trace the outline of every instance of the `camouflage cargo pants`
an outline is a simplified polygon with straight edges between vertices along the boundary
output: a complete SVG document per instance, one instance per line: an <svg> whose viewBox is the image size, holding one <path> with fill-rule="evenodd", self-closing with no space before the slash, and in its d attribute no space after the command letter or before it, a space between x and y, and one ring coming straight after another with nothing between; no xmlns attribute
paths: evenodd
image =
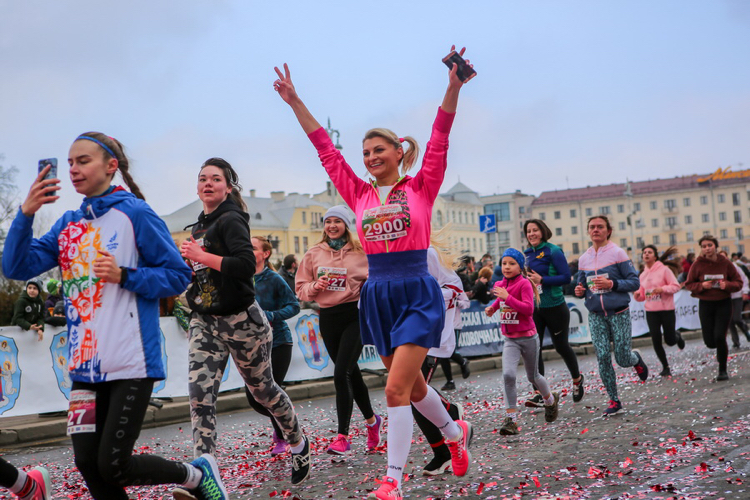
<svg viewBox="0 0 750 500"><path fill-rule="evenodd" d="M245 383L255 399L270 411L289 443L298 443L303 436L294 408L288 396L273 380L270 357L272 342L272 332L265 315L257 304L253 303L247 310L235 315L225 316L202 315L194 312L190 322L189 357L189 392L195 457L207 453L214 454L216 450L216 403L221 381L230 355Z"/></svg>

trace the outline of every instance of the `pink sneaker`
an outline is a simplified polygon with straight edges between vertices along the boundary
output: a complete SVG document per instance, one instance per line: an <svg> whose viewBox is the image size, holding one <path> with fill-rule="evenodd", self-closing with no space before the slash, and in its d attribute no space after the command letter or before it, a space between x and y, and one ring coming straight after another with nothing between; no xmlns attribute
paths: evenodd
<svg viewBox="0 0 750 500"><path fill-rule="evenodd" d="M473 435L473 430L471 424L462 420L455 420L456 424L461 428L462 434L457 441L445 440L446 444L450 450L452 462L452 468L455 475L460 477L465 475L469 468L471 460L471 455L469 449Z"/></svg>
<svg viewBox="0 0 750 500"><path fill-rule="evenodd" d="M366 425L367 429L367 450L371 451L377 448L382 443L381 432L382 423L382 419L380 415L375 415L376 421L373 425Z"/></svg>
<svg viewBox="0 0 750 500"><path fill-rule="evenodd" d="M47 500L51 499L52 490L51 483L48 471L44 468L40 467L35 467L26 474L36 483L36 490L32 496L27 498L29 500Z"/></svg>
<svg viewBox="0 0 750 500"><path fill-rule="evenodd" d="M272 457L288 452L290 448L289 444L283 439L279 437L274 430L273 437L273 447L271 451L271 455Z"/></svg>
<svg viewBox="0 0 750 500"><path fill-rule="evenodd" d="M396 480L388 476L384 476L383 480L380 483L380 487L376 490L370 493L367 498L369 500L403 500L403 493L397 485Z"/></svg>
<svg viewBox="0 0 750 500"><path fill-rule="evenodd" d="M338 436L334 439L332 443L328 448L327 453L333 455L343 456L350 451L351 447L350 442L348 437L342 434L338 434Z"/></svg>

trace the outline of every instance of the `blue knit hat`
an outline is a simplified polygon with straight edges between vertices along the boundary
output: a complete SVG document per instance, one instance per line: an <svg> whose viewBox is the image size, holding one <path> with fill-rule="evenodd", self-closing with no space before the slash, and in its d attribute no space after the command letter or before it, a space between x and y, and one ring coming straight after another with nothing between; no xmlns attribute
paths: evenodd
<svg viewBox="0 0 750 500"><path fill-rule="evenodd" d="M522 269L524 268L525 264L525 257L523 253L516 249L512 248L506 249L501 258L501 262L503 257L509 257L515 260Z"/></svg>

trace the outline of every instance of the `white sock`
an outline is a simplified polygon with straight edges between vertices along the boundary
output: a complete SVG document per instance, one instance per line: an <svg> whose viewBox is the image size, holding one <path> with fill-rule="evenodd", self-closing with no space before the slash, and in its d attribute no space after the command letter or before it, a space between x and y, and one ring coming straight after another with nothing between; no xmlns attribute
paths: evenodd
<svg viewBox="0 0 750 500"><path fill-rule="evenodd" d="M514 421L517 419L518 412L516 411L511 411L513 412L508 411L507 413L506 411L506 416L510 418Z"/></svg>
<svg viewBox="0 0 750 500"><path fill-rule="evenodd" d="M387 475L395 480L399 488L403 478L404 468L407 461L410 449L413 432L413 419L411 406L387 407L388 421L387 439L388 445L387 449L388 461Z"/></svg>
<svg viewBox="0 0 750 500"><path fill-rule="evenodd" d="M550 394L547 398L543 398L545 406L551 406L554 402L554 397L550 392Z"/></svg>
<svg viewBox="0 0 750 500"><path fill-rule="evenodd" d="M8 489L13 493L20 493L26 484L27 479L27 475L23 470L18 469L18 475L17 479L13 485Z"/></svg>
<svg viewBox="0 0 750 500"><path fill-rule="evenodd" d="M455 441L461 436L461 429L449 415L438 394L432 387L427 385L427 394L420 402L411 401L415 408L426 418L440 429L443 434L448 440Z"/></svg>
<svg viewBox="0 0 750 500"><path fill-rule="evenodd" d="M184 483L181 484L188 490L193 490L197 489L202 479L203 474L201 470L194 466L187 463L182 464L186 467L187 473L187 477Z"/></svg>
<svg viewBox="0 0 750 500"><path fill-rule="evenodd" d="M299 443L298 445L294 446L290 446L291 452L295 454L299 454L303 451L305 443L305 438L303 438Z"/></svg>

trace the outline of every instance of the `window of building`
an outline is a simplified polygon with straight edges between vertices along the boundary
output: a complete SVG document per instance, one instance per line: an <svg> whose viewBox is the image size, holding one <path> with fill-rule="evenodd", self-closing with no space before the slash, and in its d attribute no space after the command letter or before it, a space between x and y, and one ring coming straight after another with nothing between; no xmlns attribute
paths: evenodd
<svg viewBox="0 0 750 500"><path fill-rule="evenodd" d="M670 229L676 227L677 223L677 217L673 216L669 217L668 216L665 220L666 226Z"/></svg>
<svg viewBox="0 0 750 500"><path fill-rule="evenodd" d="M561 218L561 212L559 211L554 211L554 219L558 220L559 219Z"/></svg>
<svg viewBox="0 0 750 500"><path fill-rule="evenodd" d="M520 214L524 214L525 212L525 207L521 206L520 208L519 206L519 212Z"/></svg>
<svg viewBox="0 0 750 500"><path fill-rule="evenodd" d="M308 250L309 241L307 236L305 236L302 238L303 244L303 253L306 253Z"/></svg>
<svg viewBox="0 0 750 500"><path fill-rule="evenodd" d="M693 232L689 231L687 232L686 233L686 241L688 242L692 242L693 240Z"/></svg>
<svg viewBox="0 0 750 500"><path fill-rule="evenodd" d="M720 232L720 237L721 239L725 239L728 237L728 233L726 229L721 229Z"/></svg>
<svg viewBox="0 0 750 500"><path fill-rule="evenodd" d="M725 203L726 199L725 193L724 195L723 193L717 195L717 202L720 203Z"/></svg>
<svg viewBox="0 0 750 500"><path fill-rule="evenodd" d="M627 242L626 238L620 238L620 242L619 244L621 248L627 248Z"/></svg>
<svg viewBox="0 0 750 500"><path fill-rule="evenodd" d="M708 223L709 221L709 214L702 214L701 217L701 221L704 223Z"/></svg>
<svg viewBox="0 0 750 500"><path fill-rule="evenodd" d="M651 222L651 227L658 227L658 219L652 219Z"/></svg>
<svg viewBox="0 0 750 500"><path fill-rule="evenodd" d="M307 213L303 211L302 214L302 222L303 224L307 224Z"/></svg>
<svg viewBox="0 0 750 500"><path fill-rule="evenodd" d="M600 207L599 212L602 215L606 215L610 214L610 207L608 206L602 206L604 207Z"/></svg>
<svg viewBox="0 0 750 500"><path fill-rule="evenodd" d="M740 193L732 193L732 202L734 206L740 206Z"/></svg>
<svg viewBox="0 0 750 500"><path fill-rule="evenodd" d="M704 236L709 235L711 235L711 231L707 230L704 230L703 233Z"/></svg>
<svg viewBox="0 0 750 500"><path fill-rule="evenodd" d="M636 240L637 248L642 249L645 245L642 237L637 237L637 242Z"/></svg>
<svg viewBox="0 0 750 500"><path fill-rule="evenodd" d="M737 247L737 252L740 253L744 254L745 252L744 245L742 244L738 244Z"/></svg>
<svg viewBox="0 0 750 500"><path fill-rule="evenodd" d="M706 195L702 195L701 197L700 195L700 204L703 205L707 205L708 203L708 198Z"/></svg>
<svg viewBox="0 0 750 500"><path fill-rule="evenodd" d="M739 227L737 228L735 228L736 237L739 241L740 240L744 239L743 228Z"/></svg>
<svg viewBox="0 0 750 500"><path fill-rule="evenodd" d="M571 229L571 234L574 235L578 234L578 230L577 226L572 226Z"/></svg>
<svg viewBox="0 0 750 500"><path fill-rule="evenodd" d="M555 235L558 236L562 236L562 229L560 228L555 228Z"/></svg>
<svg viewBox="0 0 750 500"><path fill-rule="evenodd" d="M573 218L577 217L577 210L575 209L571 209L570 212L570 217ZM748 191L750 197L750 190L749 192Z"/></svg>
<svg viewBox="0 0 750 500"><path fill-rule="evenodd" d="M658 245L660 243L660 239L659 235L654 235L653 238L653 243L654 245Z"/></svg>
<svg viewBox="0 0 750 500"><path fill-rule="evenodd" d="M576 254L580 253L579 243L575 242L572 244L573 253Z"/></svg>
<svg viewBox="0 0 750 500"><path fill-rule="evenodd" d="M624 213L625 209L625 208L624 204L618 204L617 207L617 212L620 213Z"/></svg>
<svg viewBox="0 0 750 500"><path fill-rule="evenodd" d="M618 225L618 229L621 230L625 230L626 228L626 223L624 222L619 222Z"/></svg>
<svg viewBox="0 0 750 500"><path fill-rule="evenodd" d="M683 197L683 205L684 207L688 207L691 206L691 200L689 197L685 197L684 199Z"/></svg>
<svg viewBox="0 0 750 500"><path fill-rule="evenodd" d="M450 222L452 220L454 222L458 221L457 220L456 213L457 212L453 211L452 212L451 220L447 221Z"/></svg>
<svg viewBox="0 0 750 500"><path fill-rule="evenodd" d="M539 219L544 221L545 219L546 221L546 214L544 212L540 212L539 215Z"/></svg>
<svg viewBox="0 0 750 500"><path fill-rule="evenodd" d="M592 208L586 208L585 211L586 216L588 217L592 216L593 212Z"/></svg>
<svg viewBox="0 0 750 500"><path fill-rule="evenodd" d="M655 201L650 201L649 204L650 209L652 210L656 210L657 208L657 202Z"/></svg>
<svg viewBox="0 0 750 500"><path fill-rule="evenodd" d="M670 233L669 236L669 244L672 245L676 245L677 243L677 238L676 234L672 233Z"/></svg>
<svg viewBox="0 0 750 500"><path fill-rule="evenodd" d="M719 221L726 221L726 212L719 212Z"/></svg>
<svg viewBox="0 0 750 500"><path fill-rule="evenodd" d="M721 249L722 250L728 254L729 254L730 250L729 246L722 246Z"/></svg>
<svg viewBox="0 0 750 500"><path fill-rule="evenodd" d="M736 223L740 223L742 222L741 211L737 210L735 211L734 212L734 222Z"/></svg>
<svg viewBox="0 0 750 500"><path fill-rule="evenodd" d="M443 215L441 210L437 210L436 215L436 220L438 228L443 226Z"/></svg>
<svg viewBox="0 0 750 500"><path fill-rule="evenodd" d="M692 222L692 217L691 215L687 215L684 217L685 223L686 224L691 224Z"/></svg>
<svg viewBox="0 0 750 500"><path fill-rule="evenodd" d="M675 209L677 205L676 199L667 199L665 200L664 201L664 207L669 210Z"/></svg>
<svg viewBox="0 0 750 500"><path fill-rule="evenodd" d="M633 209L636 213L637 212L641 210L641 206L640 202L636 202L635 204L634 202Z"/></svg>
<svg viewBox="0 0 750 500"><path fill-rule="evenodd" d="M300 241L299 236L295 236L294 239L294 253L299 254L300 252Z"/></svg>

